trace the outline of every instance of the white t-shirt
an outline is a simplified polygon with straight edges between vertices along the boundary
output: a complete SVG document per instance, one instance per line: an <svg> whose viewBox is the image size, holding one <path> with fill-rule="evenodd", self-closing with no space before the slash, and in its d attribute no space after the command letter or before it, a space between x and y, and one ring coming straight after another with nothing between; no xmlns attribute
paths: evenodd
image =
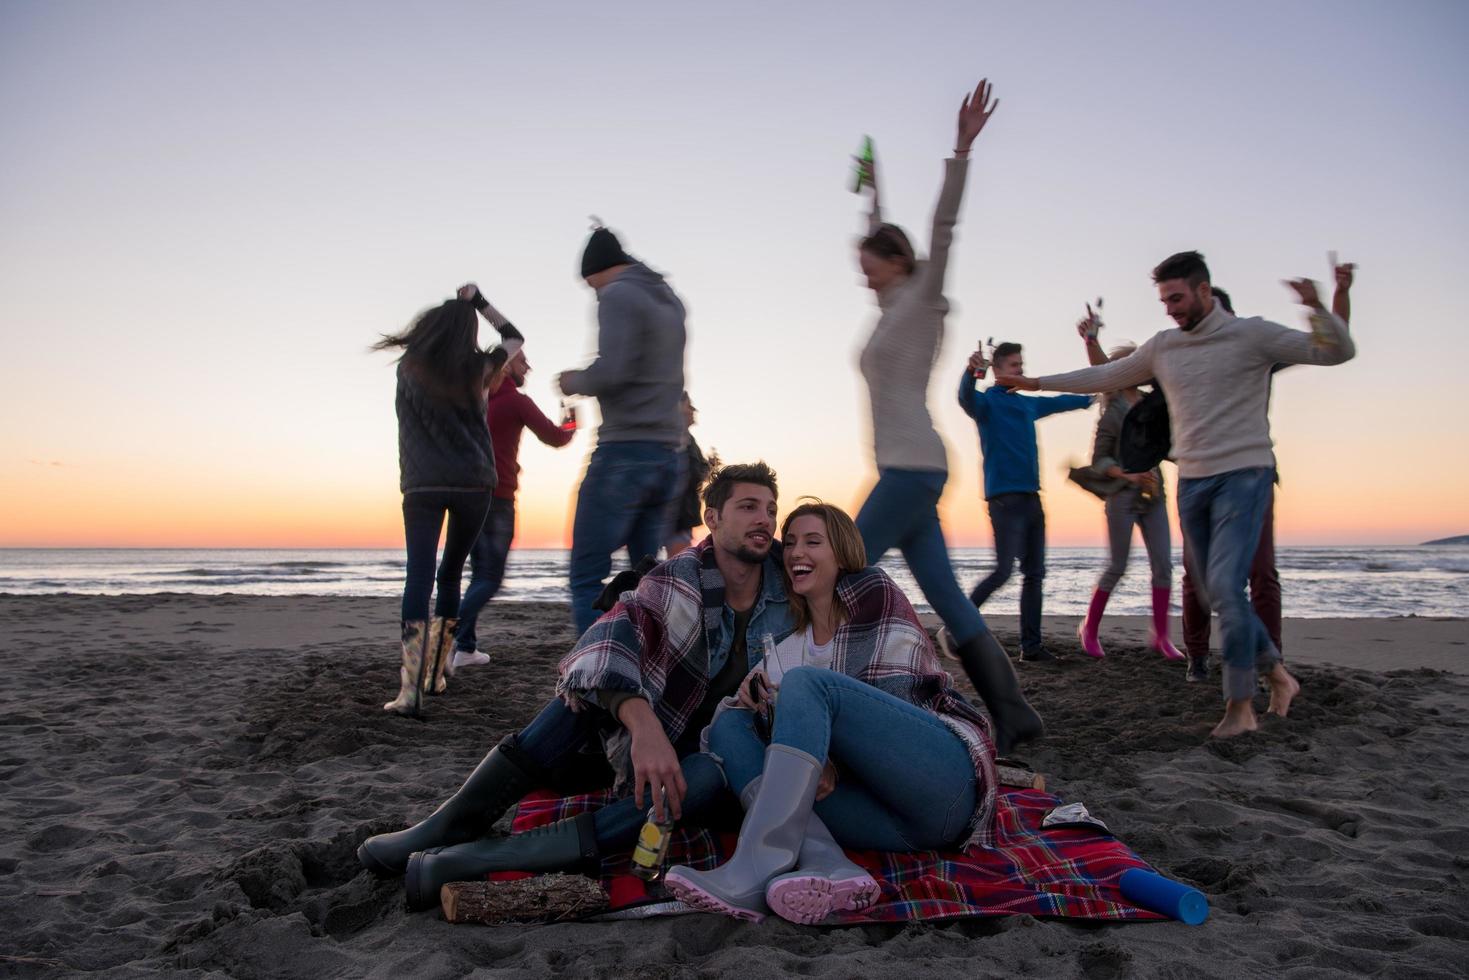
<svg viewBox="0 0 1469 980"><path fill-rule="evenodd" d="M765 656L763 666L771 683L778 686L781 678L785 672L798 666L829 668L832 660L834 638L823 645L815 644L812 626L808 626L804 633L794 633L775 646L773 652Z"/></svg>
<svg viewBox="0 0 1469 980"><path fill-rule="evenodd" d="M812 629L809 625L804 633L793 633L774 647L769 654L763 655L763 666L771 684L778 687L785 672L798 666L830 668L834 651L834 638L824 645L817 645L814 641ZM709 725L700 734L700 751L709 751L708 736L714 720L727 710L746 710L739 705L737 696L732 695L723 699L717 707Z"/></svg>

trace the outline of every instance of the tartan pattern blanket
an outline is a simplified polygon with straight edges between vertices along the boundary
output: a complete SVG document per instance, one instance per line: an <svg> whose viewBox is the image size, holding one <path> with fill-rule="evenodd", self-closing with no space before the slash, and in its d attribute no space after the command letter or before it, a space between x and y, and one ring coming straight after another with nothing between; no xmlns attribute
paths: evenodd
<svg viewBox="0 0 1469 980"><path fill-rule="evenodd" d="M717 565L712 540L706 537L702 543L665 561L641 577L635 590L623 594L612 610L601 616L580 638L560 663L556 695L573 708L599 690L626 691L641 695L650 703L670 742L677 742L708 691L711 648L731 640L720 627L726 592L724 578ZM748 629L753 632L769 629L779 641L791 631L781 570L780 549L773 546L763 565L761 593L753 609ZM617 779L616 789L631 789L630 734L619 726L605 740L606 752Z"/></svg>
<svg viewBox="0 0 1469 980"><path fill-rule="evenodd" d="M836 585L836 593L850 616L834 633L831 669L865 682L904 701L934 713L963 741L975 768L976 804L965 845L990 844L998 783L989 718L964 700L953 687L952 678L941 667L928 635L903 591L881 568L871 567L841 576Z"/></svg>
<svg viewBox="0 0 1469 980"><path fill-rule="evenodd" d="M1041 791L1003 788L999 795L993 848L971 847L963 852L849 852L850 857L881 882L882 898L871 909L834 915L829 924L858 924L1021 914L1091 920L1161 920L1165 917L1135 906L1122 896L1117 881L1127 868L1150 869L1146 862L1109 834L1093 829L1040 830L1042 817L1062 801ZM608 791L560 799L545 791L521 800L511 828L517 833L601 807L613 799ZM677 827L670 848L669 862L706 870L720 865L733 850L735 835ZM615 908L646 900L640 881L631 876L629 851L604 857L601 876Z"/></svg>

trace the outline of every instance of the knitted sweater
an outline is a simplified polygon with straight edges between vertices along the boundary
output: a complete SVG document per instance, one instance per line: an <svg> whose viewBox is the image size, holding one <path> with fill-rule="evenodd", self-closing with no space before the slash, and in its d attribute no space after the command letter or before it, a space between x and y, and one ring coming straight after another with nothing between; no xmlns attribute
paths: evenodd
<svg viewBox="0 0 1469 980"><path fill-rule="evenodd" d="M493 490L497 481L491 438L485 415L485 403L475 397L456 403L430 391L401 360L397 369L396 411L399 433L400 486L402 492L433 490Z"/></svg>
<svg viewBox="0 0 1469 980"><path fill-rule="evenodd" d="M1323 314L1325 328L1334 342L1321 344L1312 334L1258 318L1236 318L1217 304L1192 330L1170 329L1156 334L1133 354L1107 364L1037 379L1041 390L1077 392L1110 392L1157 379L1168 401L1172 429L1173 453L1181 478L1201 478L1246 468L1275 466L1267 412L1272 368L1277 364L1339 365L1355 356L1355 347L1345 323L1333 314Z"/></svg>
<svg viewBox="0 0 1469 980"><path fill-rule="evenodd" d="M494 493L495 498L514 500L518 486L518 452L523 428L529 428L542 443L557 448L564 447L573 439L574 431L565 430L545 416L536 404L511 380L507 378L498 391L488 397L486 416L493 443L493 451L498 480Z"/></svg>
<svg viewBox="0 0 1469 980"><path fill-rule="evenodd" d="M877 298L881 314L858 362L868 388L871 406L875 456L877 468L947 472L946 449L932 422L926 400L932 369L941 348L949 305L943 293L947 262L967 175L967 159L945 160L944 182L935 211L928 259L918 263L913 274L883 290Z"/></svg>

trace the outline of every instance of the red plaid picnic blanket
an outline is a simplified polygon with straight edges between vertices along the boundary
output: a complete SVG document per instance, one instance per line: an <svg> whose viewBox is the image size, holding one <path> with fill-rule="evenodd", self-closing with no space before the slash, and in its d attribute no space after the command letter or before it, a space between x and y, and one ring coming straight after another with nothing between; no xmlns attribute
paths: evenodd
<svg viewBox="0 0 1469 980"><path fill-rule="evenodd" d="M873 874L883 886L880 902L865 911L834 914L831 923L850 924L1021 914L1080 919L1115 920L1159 920L1165 917L1135 906L1121 895L1117 880L1126 869L1151 867L1112 835L1093 829L1040 829L1041 818L1062 801L1038 790L1001 789L996 816L994 849L973 847L963 852L894 853L871 851L848 852L849 857ZM511 829L516 833L595 809L611 801L610 791L562 798L540 791L520 801ZM706 870L720 865L734 849L735 835L678 827L670 844L670 862ZM644 902L650 897L631 873L630 851L604 857L600 875L615 909Z"/></svg>

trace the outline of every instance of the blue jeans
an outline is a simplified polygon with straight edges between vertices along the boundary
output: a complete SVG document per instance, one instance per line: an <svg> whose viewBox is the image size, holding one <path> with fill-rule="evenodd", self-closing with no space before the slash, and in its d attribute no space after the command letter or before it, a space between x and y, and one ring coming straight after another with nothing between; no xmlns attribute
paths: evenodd
<svg viewBox="0 0 1469 980"><path fill-rule="evenodd" d="M979 582L969 597L977 608L1007 582L1018 558L1023 578L1020 600L1020 634L1022 653L1036 652L1042 645L1042 609L1045 568L1045 519L1039 493L1005 493L990 498L987 503L993 530L996 553L996 567L987 577Z"/></svg>
<svg viewBox="0 0 1469 980"><path fill-rule="evenodd" d="M515 532L515 500L496 497L492 500L487 518L470 552L471 581L464 593L460 611L460 620L456 635L456 645L459 650L472 651L477 648L476 621L483 608L498 592L503 581L508 554Z"/></svg>
<svg viewBox="0 0 1469 980"><path fill-rule="evenodd" d="M434 607L434 616L453 618L459 613L460 586L465 560L484 523L491 499L491 491L414 491L403 494L402 505L407 556L401 618L405 621L428 619L430 598L437 578L438 592ZM442 558L436 577L434 570L439 538L446 513L448 522Z"/></svg>
<svg viewBox="0 0 1469 980"><path fill-rule="evenodd" d="M865 544L867 562L875 566L892 547L898 547L926 600L945 624L957 645L962 645L987 630L983 619L973 604L966 599L954 575L936 507L946 481L947 473L892 469L882 469L878 482L860 509L855 522Z"/></svg>
<svg viewBox="0 0 1469 980"><path fill-rule="evenodd" d="M794 747L818 759L834 761L840 770L836 789L814 807L839 843L848 848L903 851L945 848L962 842L977 802L974 765L965 742L936 715L844 674L821 668L797 667L784 674L778 694L772 742ZM723 711L710 732L709 751L721 759L731 789L738 793L763 771L766 746L755 731L752 711L737 709Z"/></svg>
<svg viewBox="0 0 1469 980"><path fill-rule="evenodd" d="M584 633L600 615L593 607L611 567L613 553L626 545L631 567L646 556L656 556L669 534L686 476L686 455L673 446L647 442L601 443L592 454L578 494L569 567L573 622L578 635Z"/></svg>
<svg viewBox="0 0 1469 980"><path fill-rule="evenodd" d="M575 713L557 697L547 704L532 722L512 739L514 746L535 764L546 769L553 769L567 762L573 754L596 742L601 729L615 723L607 712L590 705ZM692 752L681 756L681 766L686 784L686 792L682 805L682 822L695 822L722 802L736 808L738 803L725 793L725 775L715 759L704 753ZM643 806L637 806L632 796L626 796L594 812L595 838L603 853L631 848L652 804L645 795Z"/></svg>
<svg viewBox="0 0 1469 980"><path fill-rule="evenodd" d="M1245 593L1253 557L1258 547L1267 505L1271 496L1274 472L1268 467L1242 469L1208 477L1179 480L1178 503L1180 522L1187 545L1186 556L1194 583L1202 583L1206 606L1212 606L1220 614L1224 696L1227 701L1251 701L1257 689L1257 669L1269 671L1282 659Z"/></svg>

